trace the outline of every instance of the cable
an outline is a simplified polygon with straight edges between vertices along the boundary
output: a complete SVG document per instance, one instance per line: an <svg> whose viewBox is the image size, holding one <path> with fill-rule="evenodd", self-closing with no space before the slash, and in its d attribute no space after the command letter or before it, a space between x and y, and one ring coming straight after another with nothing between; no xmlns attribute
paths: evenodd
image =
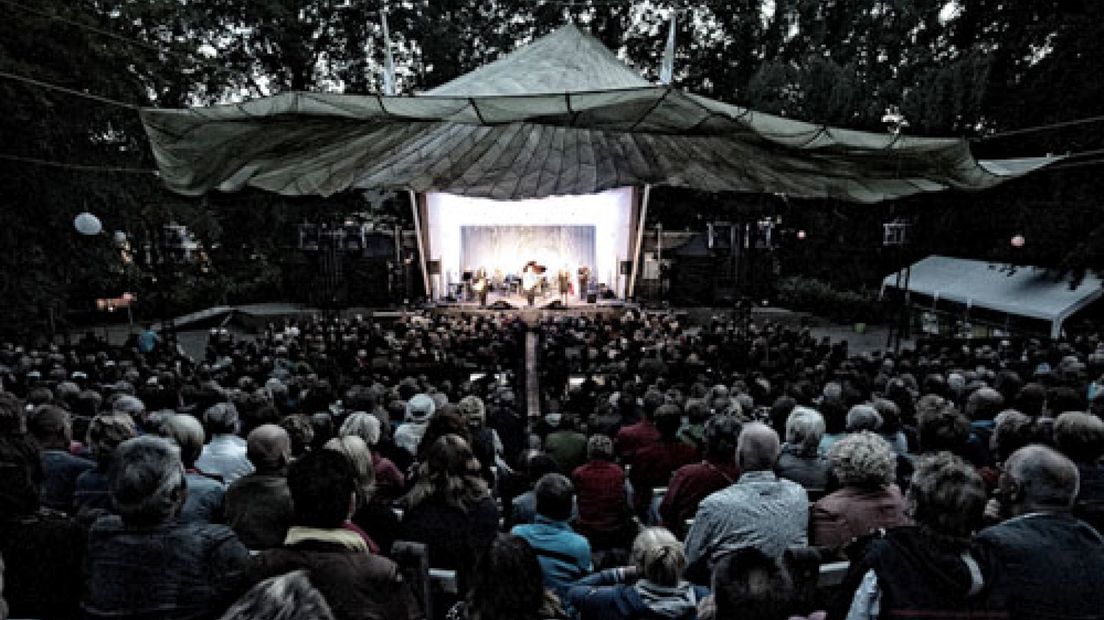
<svg viewBox="0 0 1104 620"><path fill-rule="evenodd" d="M76 164L5 154L0 154L0 160L10 161L57 168L91 172L137 174L150 174L155 176L159 174L157 170L140 168Z"/></svg>
<svg viewBox="0 0 1104 620"><path fill-rule="evenodd" d="M974 141L985 141L1030 133L1034 133L1051 129L1069 127L1098 122L1104 122L1104 115L1079 119L1059 122L1043 125L1011 130L977 138Z"/></svg>
<svg viewBox="0 0 1104 620"><path fill-rule="evenodd" d="M93 94L79 91L69 88L52 84L24 76L3 71L0 71L0 77L6 78L47 89L95 101L136 111L142 108L138 105L119 101Z"/></svg>

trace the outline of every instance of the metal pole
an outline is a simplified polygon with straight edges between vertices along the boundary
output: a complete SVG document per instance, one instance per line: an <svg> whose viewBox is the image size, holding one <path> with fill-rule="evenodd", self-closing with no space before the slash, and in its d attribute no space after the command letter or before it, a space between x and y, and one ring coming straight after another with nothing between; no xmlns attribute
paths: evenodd
<svg viewBox="0 0 1104 620"><path fill-rule="evenodd" d="M627 298L632 299L635 293L635 285L637 277L639 264L642 254L642 246L644 230L650 199L651 189L652 185L648 184L645 187L639 219L631 273L627 288Z"/></svg>
<svg viewBox="0 0 1104 620"><path fill-rule="evenodd" d="M423 279L425 294L428 302L432 298L431 289L431 284L429 278L423 244L422 230L420 222L418 203L414 190L408 190L412 205L413 217L417 241L417 246L419 254L419 262Z"/></svg>

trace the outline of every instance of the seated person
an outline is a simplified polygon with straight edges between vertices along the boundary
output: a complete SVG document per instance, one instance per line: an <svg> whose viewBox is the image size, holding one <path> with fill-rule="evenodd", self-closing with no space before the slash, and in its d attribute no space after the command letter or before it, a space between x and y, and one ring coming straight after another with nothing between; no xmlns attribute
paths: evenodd
<svg viewBox="0 0 1104 620"><path fill-rule="evenodd" d="M264 424L250 432L247 445L248 457L255 468L254 472L237 480L228 487L224 499L224 511L227 524L231 526L246 546L251 549L264 549L281 545L291 524L293 511L292 501L286 478L286 471L291 452L291 440L286 430L273 424Z"/></svg>
<svg viewBox="0 0 1104 620"><path fill-rule="evenodd" d="M998 483L1003 515L1010 517L1000 524L982 530L976 540L991 560L993 571L988 604L994 609L1007 611L1012 620L1026 619L1043 620L1066 618L1099 618L1104 607L1104 536L1070 513L1077 494L1079 478L1076 465L1057 451L1040 445L1030 445L1015 452L1007 461Z"/></svg>
<svg viewBox="0 0 1104 620"><path fill-rule="evenodd" d="M683 466L676 471L669 484L667 492L659 508L662 525L677 535L685 533L685 522L694 517L700 503L705 497L734 483L740 476L735 461L735 448L741 425L736 417L716 416L707 421L704 428L705 453L703 462Z"/></svg>
<svg viewBox="0 0 1104 620"><path fill-rule="evenodd" d="M295 525L289 529L284 546L263 551L255 558L252 575L256 578L265 578L299 570L307 570L312 584L323 594L335 618L339 620L384 618L397 620L419 618L421 613L396 564L390 560L370 553L367 542L361 535L344 527L356 507L357 479L348 457L335 450L321 450L308 454L292 463L288 470L288 483L295 508Z"/></svg>
<svg viewBox="0 0 1104 620"><path fill-rule="evenodd" d="M248 551L228 527L197 522L184 523L178 520L185 498L184 470L177 447L163 438L144 436L125 441L116 450L109 476L109 486L118 514L102 517L94 523L89 533L85 594L81 606L86 619L127 618L204 619L223 609L242 591L244 571L249 559Z"/></svg>
<svg viewBox="0 0 1104 620"><path fill-rule="evenodd" d="M700 456L696 448L678 439L677 435L681 420L681 410L675 405L666 404L658 407L654 415L654 425L660 436L656 442L639 447L635 453L634 464L630 477L633 490L633 507L635 514L646 522L651 522L650 513L654 488L667 487L674 472L681 467L697 462Z"/></svg>
<svg viewBox="0 0 1104 620"><path fill-rule="evenodd" d="M638 618L664 618L684 620L695 620L698 602L708 594L708 589L693 585L680 578L687 561L680 542L666 529L658 527L644 529L634 540L630 556L633 565L604 570L577 581L568 588L565 600L585 620L632 620Z"/></svg>
<svg viewBox="0 0 1104 620"><path fill-rule="evenodd" d="M608 436L597 434L588 439L588 463L576 469L572 474L572 481L576 489L578 516L575 530L587 537L594 551L620 547L627 548L638 529L631 519L631 513L625 491L625 474L623 469L613 461L614 455L613 443Z"/></svg>
<svg viewBox="0 0 1104 620"><path fill-rule="evenodd" d="M550 473L540 478L535 489L537 514L534 523L515 526L510 533L525 539L537 554L542 571L545 587L558 594L571 582L577 580L592 570L590 546L586 538L574 532L568 522L574 505L574 489L569 479L559 473Z"/></svg>
<svg viewBox="0 0 1104 620"><path fill-rule="evenodd" d="M880 436L868 430L846 436L831 447L828 458L834 473L842 488L817 501L813 507L811 519L811 544L824 547L841 548L853 539L867 534L876 528L897 526L906 524L904 499L894 481L896 457L888 443Z"/></svg>
<svg viewBox="0 0 1104 620"><path fill-rule="evenodd" d="M477 563L473 575L473 583L464 600L455 604L448 612L446 620L487 620L497 618L516 620L562 620L565 616L559 600L543 587L540 566L536 555L525 539L509 534L498 534Z"/></svg>
<svg viewBox="0 0 1104 620"><path fill-rule="evenodd" d="M774 469L780 477L799 483L807 490L824 491L828 486L829 467L827 461L820 454L818 449L825 432L825 420L816 410L798 406L787 417L785 425L786 442L782 446L781 453Z"/></svg>
<svg viewBox="0 0 1104 620"><path fill-rule="evenodd" d="M81 588L80 577L85 548L86 532L74 519L61 512L42 507L41 496L44 478L41 455L37 447L23 436L0 436L0 552L6 569L3 574L3 592L9 606L10 618L67 618L76 616Z"/></svg>
<svg viewBox="0 0 1104 620"><path fill-rule="evenodd" d="M986 585L986 575L971 544L971 535L981 525L986 499L984 483L971 465L946 451L919 458L909 491L909 509L914 525L889 529L861 542L852 552L853 560L841 589L843 593L833 617L858 620L893 617L899 609L915 617L971 618L985 610L984 597L979 596Z"/></svg>
<svg viewBox="0 0 1104 620"><path fill-rule="evenodd" d="M824 620L825 614L822 610L806 616L793 615L801 600L793 579L784 563L754 548L743 548L718 560L712 576L713 592L699 609L703 620L707 617L722 620L741 618L760 620Z"/></svg>
<svg viewBox="0 0 1104 620"><path fill-rule="evenodd" d="M1074 510L1074 514L1090 523L1099 531L1104 533L1104 465L1100 462L1104 452L1104 421L1094 415L1081 412L1065 412L1054 421L1054 440L1057 449L1068 457L1077 465L1079 476L1079 487Z"/></svg>

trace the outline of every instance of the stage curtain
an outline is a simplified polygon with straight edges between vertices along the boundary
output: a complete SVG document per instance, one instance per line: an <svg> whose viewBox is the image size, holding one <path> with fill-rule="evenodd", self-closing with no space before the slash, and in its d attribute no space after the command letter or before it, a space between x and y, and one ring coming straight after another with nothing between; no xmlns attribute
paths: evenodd
<svg viewBox="0 0 1104 620"><path fill-rule="evenodd" d="M548 268L550 277L563 266L567 266L573 273L580 265L587 265L594 269L596 227L584 225L541 225L527 226L504 225L500 226L461 226L461 267L477 269L482 266L492 273L496 269L501 269L504 274L519 274L525 263L533 259Z"/></svg>

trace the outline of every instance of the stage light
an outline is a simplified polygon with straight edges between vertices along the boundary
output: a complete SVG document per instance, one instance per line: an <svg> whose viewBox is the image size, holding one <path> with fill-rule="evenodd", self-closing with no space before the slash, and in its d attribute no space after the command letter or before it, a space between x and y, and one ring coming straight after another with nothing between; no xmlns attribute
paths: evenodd
<svg viewBox="0 0 1104 620"><path fill-rule="evenodd" d="M797 239L800 240L805 240L807 235L806 231L804 230L798 230L796 234Z"/></svg>
<svg viewBox="0 0 1104 620"><path fill-rule="evenodd" d="M1011 238L1010 243L1014 248L1020 248L1024 246L1026 242L1025 237L1021 234L1016 234Z"/></svg>

